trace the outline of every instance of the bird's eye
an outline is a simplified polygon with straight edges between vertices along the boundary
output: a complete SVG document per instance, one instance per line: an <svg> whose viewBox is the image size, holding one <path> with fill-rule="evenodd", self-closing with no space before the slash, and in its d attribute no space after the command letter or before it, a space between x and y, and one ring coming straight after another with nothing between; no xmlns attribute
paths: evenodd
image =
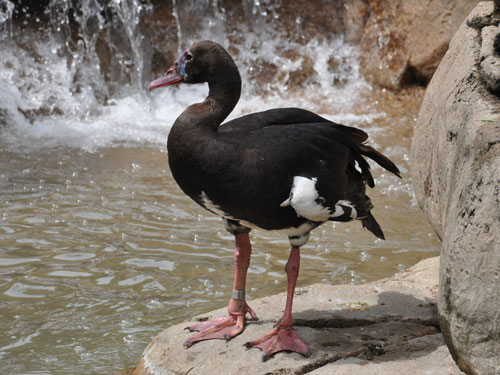
<svg viewBox="0 0 500 375"><path fill-rule="evenodd" d="M192 58L193 57L191 53L186 53L185 58L186 61L190 61Z"/></svg>

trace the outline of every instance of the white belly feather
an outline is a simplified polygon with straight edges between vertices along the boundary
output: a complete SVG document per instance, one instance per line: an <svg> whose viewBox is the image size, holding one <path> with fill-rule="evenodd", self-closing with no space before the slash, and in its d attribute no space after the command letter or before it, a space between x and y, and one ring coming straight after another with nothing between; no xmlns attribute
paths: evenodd
<svg viewBox="0 0 500 375"><path fill-rule="evenodd" d="M323 222L327 221L331 218L335 218L344 214L344 210L341 206L346 206L352 209L350 217L355 220L357 213L352 203L346 200L339 200L332 209L324 205L326 199L320 196L316 188L317 178L309 178L301 176L294 176L289 198L282 202L281 207L292 206L298 215L313 221L319 222Z"/></svg>

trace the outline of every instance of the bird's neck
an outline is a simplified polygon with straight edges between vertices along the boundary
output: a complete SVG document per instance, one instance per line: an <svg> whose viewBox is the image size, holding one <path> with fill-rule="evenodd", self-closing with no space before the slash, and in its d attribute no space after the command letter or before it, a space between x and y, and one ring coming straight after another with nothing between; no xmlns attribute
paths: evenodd
<svg viewBox="0 0 500 375"><path fill-rule="evenodd" d="M205 171L203 166L217 150L218 127L230 113L237 103L240 96L241 86L241 80L237 71L235 76L217 83L209 82L209 94L203 102L191 105L177 118L169 134L167 146L169 157L169 163L173 174L177 181L194 170L199 172L198 177Z"/></svg>
<svg viewBox="0 0 500 375"><path fill-rule="evenodd" d="M206 109L206 114L214 120L212 121L216 123L215 128L223 122L235 107L240 97L241 89L241 80L238 73L236 77L226 77L228 78L217 82L209 82L209 93L203 104Z"/></svg>
<svg viewBox="0 0 500 375"><path fill-rule="evenodd" d="M196 133L200 132L206 134L212 132L216 132L218 127L227 117L235 107L240 97L241 89L241 79L238 71L235 66L234 69L226 69L223 74L216 75L217 79L208 82L209 89L209 93L207 97L203 102L194 104L188 107L177 120L173 127L178 129L182 128L184 132Z"/></svg>

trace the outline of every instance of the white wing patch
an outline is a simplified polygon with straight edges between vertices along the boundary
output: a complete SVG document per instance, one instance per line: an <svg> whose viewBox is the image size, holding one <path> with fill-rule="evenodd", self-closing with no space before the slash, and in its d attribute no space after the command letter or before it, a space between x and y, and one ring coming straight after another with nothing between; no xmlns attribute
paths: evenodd
<svg viewBox="0 0 500 375"><path fill-rule="evenodd" d="M331 217L334 218L340 216L344 214L344 211L343 206L345 206L350 207L352 211L351 212L350 216L353 220L357 218L357 213L356 209L352 204L350 201L344 200L340 200L336 203L335 207L335 211L332 213Z"/></svg>
<svg viewBox="0 0 500 375"><path fill-rule="evenodd" d="M344 214L344 206L351 208L351 212L350 217L355 220L357 213L352 203L346 200L340 200L335 204L333 212L330 208L323 205L326 200L320 196L316 188L317 178L309 178L301 176L294 176L292 187L290 193L289 198L281 203L280 207L292 206L298 215L306 218L312 221L319 222L324 222L332 218L338 217Z"/></svg>
<svg viewBox="0 0 500 375"><path fill-rule="evenodd" d="M200 197L202 203L205 208L213 213L218 215L229 219L233 219L231 216L222 211L222 209L217 205L215 203L211 201L204 191L202 191Z"/></svg>
<svg viewBox="0 0 500 375"><path fill-rule="evenodd" d="M362 174L362 170L357 160L354 161L356 171L357 171L361 174Z"/></svg>
<svg viewBox="0 0 500 375"><path fill-rule="evenodd" d="M321 205L321 202L325 201L324 197L320 197L316 187L317 178L309 178L301 176L295 176L293 182L289 198L280 204L283 207L290 205L294 208L298 215L306 218L310 220L320 222L327 221L331 215L330 209Z"/></svg>

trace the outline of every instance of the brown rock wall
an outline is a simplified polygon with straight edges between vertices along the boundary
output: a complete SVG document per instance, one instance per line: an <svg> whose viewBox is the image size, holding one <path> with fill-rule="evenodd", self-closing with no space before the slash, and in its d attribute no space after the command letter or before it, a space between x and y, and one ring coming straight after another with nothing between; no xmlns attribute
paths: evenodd
<svg viewBox="0 0 500 375"><path fill-rule="evenodd" d="M454 1L440 0L429 1L425 0L408 1L404 0L369 0L370 15L366 24L360 44L360 61L365 77L377 85L393 89L397 89L406 84L419 83L424 85L428 83L448 47L449 41L464 19L479 1L459 0Z"/></svg>

